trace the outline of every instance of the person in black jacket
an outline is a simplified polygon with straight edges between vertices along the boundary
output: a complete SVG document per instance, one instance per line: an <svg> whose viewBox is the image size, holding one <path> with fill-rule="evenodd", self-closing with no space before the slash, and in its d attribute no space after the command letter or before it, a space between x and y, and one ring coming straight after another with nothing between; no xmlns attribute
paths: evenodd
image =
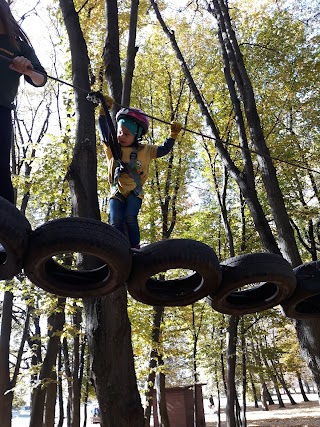
<svg viewBox="0 0 320 427"><path fill-rule="evenodd" d="M42 86L46 83L47 77L45 70L41 65L34 51L28 38L14 18L8 4L5 0L0 0L0 125L0 196L14 204L14 193L11 179L10 160L10 155L12 136L12 124L11 111L14 107L14 100L17 94L20 76L24 75L26 81L32 85L37 87Z"/></svg>
<svg viewBox="0 0 320 427"><path fill-rule="evenodd" d="M212 393L209 397L209 407L212 411L213 413L214 411L214 401Z"/></svg>

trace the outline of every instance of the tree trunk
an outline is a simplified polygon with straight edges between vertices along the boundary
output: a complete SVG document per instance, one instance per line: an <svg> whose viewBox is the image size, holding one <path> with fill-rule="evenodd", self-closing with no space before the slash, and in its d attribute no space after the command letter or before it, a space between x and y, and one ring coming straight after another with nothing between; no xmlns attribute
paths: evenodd
<svg viewBox="0 0 320 427"><path fill-rule="evenodd" d="M307 391L307 393L309 393L310 395L311 391L311 390L308 382L306 381L304 381L304 385Z"/></svg>
<svg viewBox="0 0 320 427"><path fill-rule="evenodd" d="M42 364L42 344L41 337L40 316L33 316L33 325L35 329L34 332L34 336L28 336L28 343L32 354L31 359L31 365L36 372L36 366L37 366ZM35 387L38 382L38 374L32 372L30 381L31 385L31 401L30 407L34 405L32 404L35 392Z"/></svg>
<svg viewBox="0 0 320 427"><path fill-rule="evenodd" d="M151 409L153 406L153 402L152 398L155 382L157 361L158 357L158 352L157 348L160 341L161 329L160 330L161 324L164 308L165 307L160 306L154 307L154 311L152 333L152 347L149 358L149 372L146 385L146 389L145 393L146 397L146 407L144 413L145 423L145 427L150 427Z"/></svg>
<svg viewBox="0 0 320 427"><path fill-rule="evenodd" d="M297 372L297 377L300 389L300 391L304 401L306 402L310 401L309 400L305 392L301 376L299 372Z"/></svg>
<svg viewBox="0 0 320 427"><path fill-rule="evenodd" d="M132 83L133 76L135 65L135 58L139 48L135 46L136 38L136 33L138 17L139 0L131 0L130 25L128 42L126 60L125 74L124 79L122 95L122 105L126 106L130 106L130 102Z"/></svg>
<svg viewBox="0 0 320 427"><path fill-rule="evenodd" d="M246 410L246 403L247 381L247 369L246 348L246 341L244 328L243 321L243 316L241 319L241 340L242 362L242 407L241 426L243 427L247 427Z"/></svg>
<svg viewBox="0 0 320 427"><path fill-rule="evenodd" d="M225 371L225 367L223 349L223 343L221 339L220 342L220 356L221 370L221 374L224 387L224 392L226 396L227 394L227 387L228 389L227 380L227 376ZM221 335L222 337L222 333L221 331Z"/></svg>
<svg viewBox="0 0 320 427"><path fill-rule="evenodd" d="M270 392L267 386L265 385L266 398L269 406L272 405L274 405L275 404Z"/></svg>
<svg viewBox="0 0 320 427"><path fill-rule="evenodd" d="M159 371L156 376L156 389L157 403L157 407L159 423L159 427L170 427L170 425L167 408L166 402L165 383L165 375L160 371ZM162 366L163 362L161 357L159 361L158 360L158 365Z"/></svg>
<svg viewBox="0 0 320 427"><path fill-rule="evenodd" d="M101 427L144 427L143 410L137 386L133 360L133 352L131 342L131 328L127 312L127 290L123 287L102 298L84 300L87 323L87 332L88 342L91 354L92 373L101 414Z"/></svg>
<svg viewBox="0 0 320 427"><path fill-rule="evenodd" d="M3 301L1 319L0 342L0 415L1 423L4 427L11 426L11 417L13 397L13 391L17 383L25 344L28 334L30 315L33 307L27 307L27 310L18 352L12 375L10 376L9 356L10 354L10 341L12 325L13 295L10 291L5 291Z"/></svg>
<svg viewBox="0 0 320 427"><path fill-rule="evenodd" d="M118 15L118 2L113 0L105 0L106 18L106 36L104 50L105 74L109 90L116 102L120 104L122 97L123 90L122 81L122 74L120 62L120 57ZM128 80L129 74L127 74L126 83L127 87L131 86ZM130 40L132 44L135 40L130 36Z"/></svg>
<svg viewBox="0 0 320 427"><path fill-rule="evenodd" d="M75 98L75 103L77 116L76 125L76 142L74 148L73 157L69 167L67 177L69 184L72 197L73 211L74 215L91 218L100 219L100 214L98 205L96 172L97 168L94 105L86 99L86 95L90 92L89 77L88 73L90 62L88 57L87 48L80 26L79 17L74 8L73 0L66 1L60 0L60 6L68 34L71 52L72 62L72 70Z"/></svg>
<svg viewBox="0 0 320 427"><path fill-rule="evenodd" d="M1 324L0 347L0 407L1 427L11 427L11 418L13 394L10 377L9 364L10 342L13 298L13 294L5 290L2 308Z"/></svg>
<svg viewBox="0 0 320 427"><path fill-rule="evenodd" d="M194 304L192 304L192 319L193 341L193 404L194 424L193 422L194 427L197 427L198 413L198 391L197 384L198 380L197 365L197 350L198 334L196 330Z"/></svg>
<svg viewBox="0 0 320 427"><path fill-rule="evenodd" d="M55 427L55 412L57 393L57 378L56 371L52 370L51 377L52 382L48 384L46 394L45 405L44 422L44 426L47 427Z"/></svg>
<svg viewBox="0 0 320 427"><path fill-rule="evenodd" d="M65 319L64 310L65 298L59 298L57 304L57 310L48 318L49 339L46 354L42 364L39 379L39 383L34 392L30 422L30 426L35 427L43 427L43 420L47 390L47 386L51 381L52 370L56 363L56 359L59 351L60 341L60 334L62 331Z"/></svg>
<svg viewBox="0 0 320 427"><path fill-rule="evenodd" d="M85 427L87 426L88 420L88 407L89 391L89 387L90 381L89 383L90 373L90 367L89 358L86 358L85 364L84 368L86 372L85 386L84 399L83 398L85 407L84 410L84 417L82 426Z"/></svg>
<svg viewBox="0 0 320 427"><path fill-rule="evenodd" d="M284 390L288 397L292 405L296 405L296 403L292 396L285 380L283 375L281 371L277 371L277 376L279 379L279 381Z"/></svg>
<svg viewBox="0 0 320 427"><path fill-rule="evenodd" d="M251 372L249 374L251 386L252 391L254 399L255 408L256 408L260 407L258 405L258 399L257 392Z"/></svg>
<svg viewBox="0 0 320 427"><path fill-rule="evenodd" d="M303 356L313 374L313 377L316 384L319 398L320 400L320 349L319 351L320 334L319 319L311 319L309 320L298 320L295 322L295 326L301 350Z"/></svg>
<svg viewBox="0 0 320 427"><path fill-rule="evenodd" d="M231 315L229 319L227 337L227 391L226 416L226 423L227 427L236 427L236 421L235 406L236 398L235 379L236 357L237 328L239 320L239 316Z"/></svg>
<svg viewBox="0 0 320 427"><path fill-rule="evenodd" d="M235 400L236 407L235 405L236 411L236 426L238 427L242 427L241 420L241 408L239 402L238 396L236 394L236 402Z"/></svg>
<svg viewBox="0 0 320 427"><path fill-rule="evenodd" d="M220 391L220 387L218 377L216 372L215 371L216 379L216 387L217 393L216 404L217 422L217 427L220 427L221 423L221 404Z"/></svg>
<svg viewBox="0 0 320 427"><path fill-rule="evenodd" d="M278 400L279 408L283 408L285 407L278 384L278 382L276 377L277 376L273 374L269 375L271 376ZM272 404L269 399L269 405L274 404L273 399L272 400Z"/></svg>
<svg viewBox="0 0 320 427"><path fill-rule="evenodd" d="M276 393L278 400L279 407L284 408L285 406L279 389L277 376L275 372L276 368L271 361L272 367L269 366L269 363L265 354L264 349L265 348L261 348L261 355L262 357L268 373L273 382ZM269 402L269 405L274 403L272 398L270 394L270 397L268 398Z"/></svg>
<svg viewBox="0 0 320 427"><path fill-rule="evenodd" d="M83 352L84 343L80 344L80 335L78 332L73 339L73 356L72 354L73 361L72 384L72 420L71 427L79 427L80 423L80 414L81 394L81 390L82 376L80 372L82 366L83 360L81 360L81 348ZM75 312L73 316L73 325L76 330L80 332L81 325L82 321L82 310L74 303L74 308Z"/></svg>
<svg viewBox="0 0 320 427"><path fill-rule="evenodd" d="M70 364L70 359L69 354L68 343L66 337L64 337L63 340L62 344L64 363L65 374L67 379L67 417L66 415L68 427L69 426L71 426L72 410L72 374Z"/></svg>
<svg viewBox="0 0 320 427"><path fill-rule="evenodd" d="M58 374L58 387L57 385L58 391L58 397L59 413L59 417L57 427L63 427L64 419L63 395L62 379L60 375ZM62 372L62 349L60 345L60 347L58 357L57 369L58 373Z"/></svg>

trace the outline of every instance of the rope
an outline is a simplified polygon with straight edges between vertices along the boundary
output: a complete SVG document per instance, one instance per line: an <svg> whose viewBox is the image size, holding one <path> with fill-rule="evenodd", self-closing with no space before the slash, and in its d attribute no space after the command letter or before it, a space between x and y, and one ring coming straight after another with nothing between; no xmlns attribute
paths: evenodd
<svg viewBox="0 0 320 427"><path fill-rule="evenodd" d="M278 157L260 153L259 151L241 146L227 141L220 141L223 143L241 150L245 150L253 154L283 163L302 169L319 174L320 174L320 171L310 168L299 163L289 161ZM183 126L181 129L192 134L211 140L216 141L216 137L208 135L189 129ZM165 124L170 125L170 122L166 121L150 115L143 113L149 118ZM118 103L114 102L114 104L122 108L128 108Z"/></svg>
<svg viewBox="0 0 320 427"><path fill-rule="evenodd" d="M240 145L234 144L230 142L224 141L224 145L229 145L241 150L245 150L251 153L282 163L311 172L315 173L320 174L320 171L310 168L299 163L293 162L277 157L266 154L263 154L253 149L241 147ZM50 79L78 90L83 92L87 94L90 101L90 96L93 94L97 95L103 106L107 117L108 123L112 124L112 121L106 105L102 104L105 103L103 95L99 92L92 92L67 82L58 78L54 77L42 72L35 70L38 73L45 76ZM215 137L208 135L189 129L185 127L182 127L182 130L201 137L215 141L217 141ZM144 113L147 117L153 120L160 122L164 124L170 125L170 122L164 120ZM12 60L0 54L0 60L10 63L12 63ZM130 108L115 102L113 103L121 108ZM120 158L118 156L114 158ZM111 136L114 138L114 135ZM109 122L109 118L111 122ZM113 124L111 128L113 128ZM120 156L121 159L121 153Z"/></svg>
<svg viewBox="0 0 320 427"><path fill-rule="evenodd" d="M110 133L109 135L104 135L104 140L108 140L109 146L112 153L114 159L119 161L120 163L124 163L121 159L122 156L120 144L118 143L117 134L107 106L103 94L99 91L97 92L90 92L87 97L88 100L98 104L100 102L101 102L105 115L108 125ZM103 127L101 130L104 131Z"/></svg>

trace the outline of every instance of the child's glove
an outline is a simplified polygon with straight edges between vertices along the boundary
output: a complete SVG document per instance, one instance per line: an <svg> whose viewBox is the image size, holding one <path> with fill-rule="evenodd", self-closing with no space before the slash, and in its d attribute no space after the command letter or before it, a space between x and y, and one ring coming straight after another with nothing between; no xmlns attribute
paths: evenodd
<svg viewBox="0 0 320 427"><path fill-rule="evenodd" d="M171 130L170 137L174 139L176 139L180 131L181 131L182 125L180 122L171 122Z"/></svg>
<svg viewBox="0 0 320 427"><path fill-rule="evenodd" d="M105 95L104 98L105 101L108 109L109 111L113 106L114 100L111 96L107 95ZM99 113L101 115L105 115L105 113L103 108L101 105Z"/></svg>

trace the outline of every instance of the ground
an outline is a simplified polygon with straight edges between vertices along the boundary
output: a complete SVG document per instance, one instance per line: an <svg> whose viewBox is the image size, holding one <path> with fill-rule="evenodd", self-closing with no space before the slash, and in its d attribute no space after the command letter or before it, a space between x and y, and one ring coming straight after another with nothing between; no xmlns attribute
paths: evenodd
<svg viewBox="0 0 320 427"><path fill-rule="evenodd" d="M320 427L320 409L319 402L316 400L306 402L300 402L295 405L287 403L285 408L279 408L278 405L273 405L269 407L269 411L263 411L259 408L249 407L247 411L247 426L250 427ZM206 423L206 427L217 427L217 416L214 414L211 421ZM225 427L226 425L224 416L222 416L222 420L221 427Z"/></svg>

